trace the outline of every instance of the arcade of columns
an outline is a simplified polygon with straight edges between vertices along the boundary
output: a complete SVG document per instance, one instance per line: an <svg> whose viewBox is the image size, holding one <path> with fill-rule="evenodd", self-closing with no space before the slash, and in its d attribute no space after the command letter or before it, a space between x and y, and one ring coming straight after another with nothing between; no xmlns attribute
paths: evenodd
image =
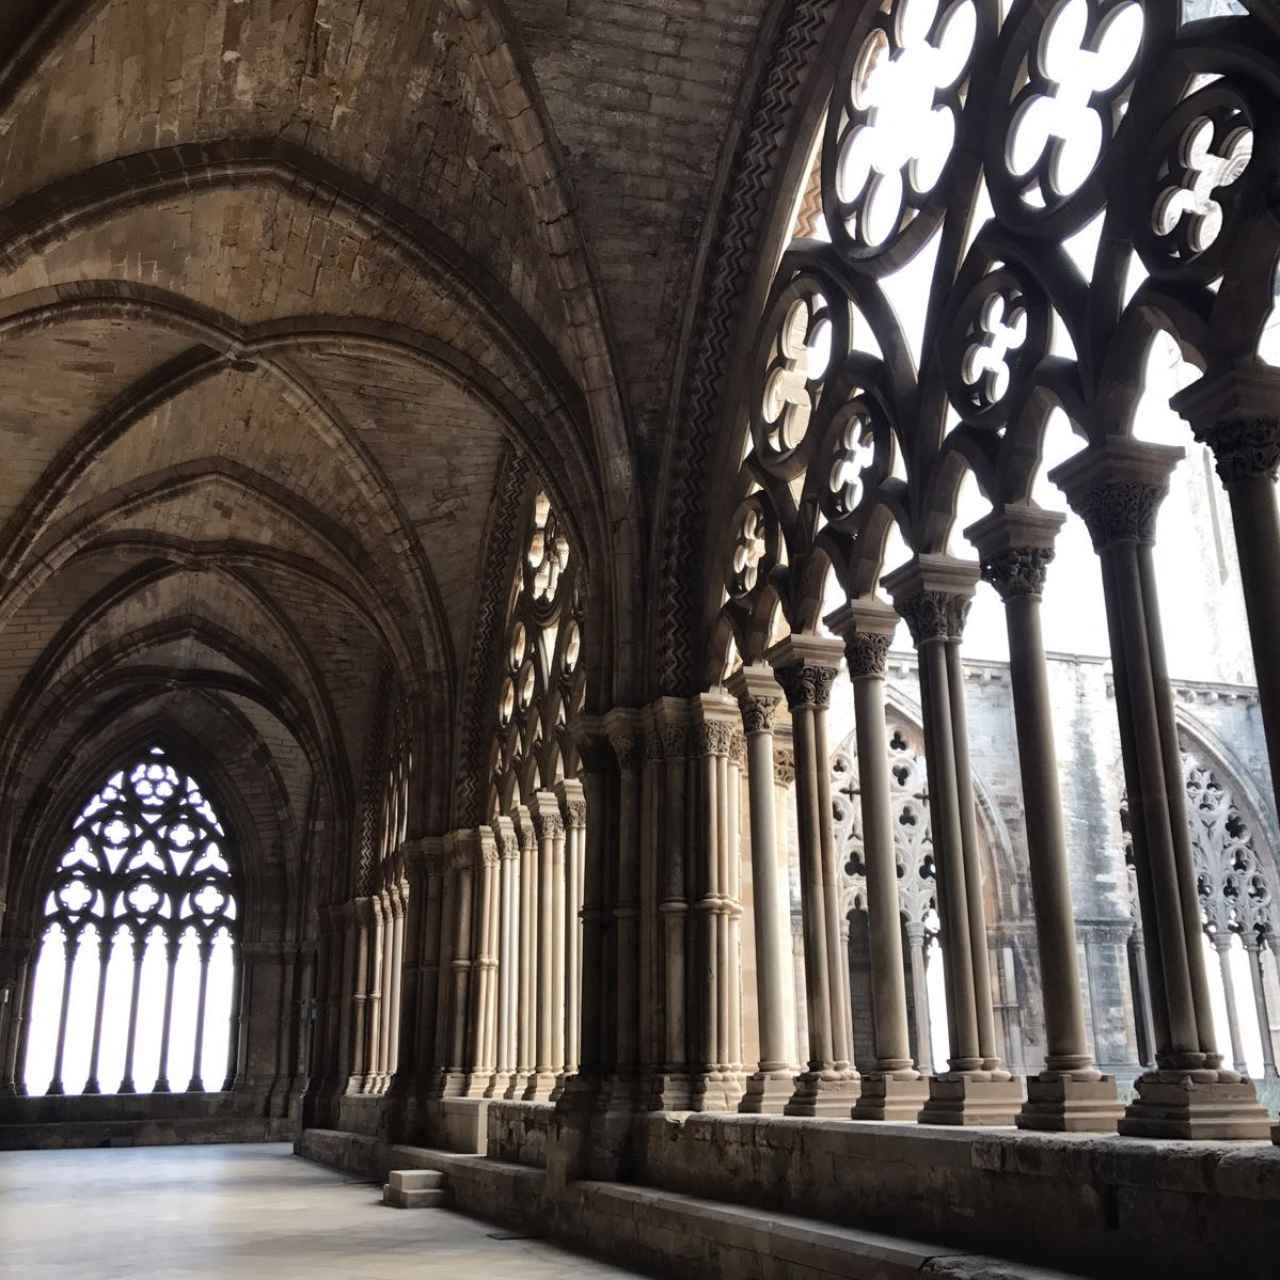
<svg viewBox="0 0 1280 1280"><path fill-rule="evenodd" d="M894 604L858 598L826 618L833 636L792 635L705 694L572 721L582 772L484 826L403 844L383 890L330 913L319 981L340 1082L349 1092L383 1092L391 1081L420 1098L559 1100L600 1110L724 1110L818 1116L1218 1139L1267 1137L1269 1124L1248 1077L1226 1068L1214 1042L1179 752L1152 571L1156 515L1182 450L1114 438L1084 451L1052 475L1092 534L1105 586L1141 910L1156 1066L1138 1081L1138 1100L1122 1111L1113 1079L1097 1071L1085 1031L1039 609L1061 515L1009 505L968 529L980 562L922 554L883 579ZM979 577L994 585L1005 605L1047 1036L1045 1070L1022 1082L1001 1063L995 1034L961 664L964 623ZM911 1058L890 798L883 684L890 639L901 617L918 650L950 1043L949 1062L926 1079ZM1199 436L1213 445L1233 504L1273 768L1280 758L1280 683L1265 638L1280 619L1269 567L1280 562L1280 535L1270 488L1280 456L1280 422L1255 416L1209 424L1213 400L1186 397ZM841 662L854 685L870 936L872 1007L852 1009L829 778L828 702ZM809 1061L792 1062L796 1018L784 806L795 803L802 905ZM740 849L749 849L755 963L759 1062L744 1062ZM871 1018L876 1058L854 1065L853 1019Z"/></svg>

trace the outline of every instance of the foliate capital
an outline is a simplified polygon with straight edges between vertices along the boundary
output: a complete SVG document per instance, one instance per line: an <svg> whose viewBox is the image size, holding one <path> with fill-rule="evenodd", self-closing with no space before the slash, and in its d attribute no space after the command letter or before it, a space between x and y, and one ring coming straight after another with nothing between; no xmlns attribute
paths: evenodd
<svg viewBox="0 0 1280 1280"><path fill-rule="evenodd" d="M823 665L801 663L796 665L777 668L776 674L785 694L789 708L793 710L800 708L824 709L829 706L831 691L837 672L835 668Z"/></svg>
<svg viewBox="0 0 1280 1280"><path fill-rule="evenodd" d="M573 830L584 830L586 823L587 807L584 799L576 799L565 802L565 811L568 829Z"/></svg>
<svg viewBox="0 0 1280 1280"><path fill-rule="evenodd" d="M992 585L1004 601L1019 597L1039 597L1043 594L1048 566L1054 558L1054 549L1050 547L1018 547L1007 549L982 560L982 578Z"/></svg>
<svg viewBox="0 0 1280 1280"><path fill-rule="evenodd" d="M774 758L774 775L775 785L782 787L789 787L794 784L796 773L796 765L794 752L791 748L775 749Z"/></svg>
<svg viewBox="0 0 1280 1280"><path fill-rule="evenodd" d="M971 603L971 596L939 590L923 590L899 604L899 610L917 647L933 641L959 640L962 636Z"/></svg>
<svg viewBox="0 0 1280 1280"><path fill-rule="evenodd" d="M771 732L776 712L782 698L743 694L739 699L745 733L752 736L764 732Z"/></svg>
<svg viewBox="0 0 1280 1280"><path fill-rule="evenodd" d="M729 755L730 761L741 770L746 770L747 766L746 741L745 735L741 730L733 729L730 736Z"/></svg>
<svg viewBox="0 0 1280 1280"><path fill-rule="evenodd" d="M729 723L718 719L699 723L693 730L693 738L697 755L702 756L727 756L730 752L732 729Z"/></svg>
<svg viewBox="0 0 1280 1280"><path fill-rule="evenodd" d="M887 670L887 660L891 639L889 635L878 632L854 632L846 637L846 657L851 680L870 677L883 677Z"/></svg>
<svg viewBox="0 0 1280 1280"><path fill-rule="evenodd" d="M1205 427L1195 427L1194 437L1213 451L1219 476L1226 488L1243 481L1264 477L1274 481L1280 473L1280 417L1251 417L1233 419Z"/></svg>
<svg viewBox="0 0 1280 1280"><path fill-rule="evenodd" d="M1097 552L1119 543L1153 544L1159 506L1168 492L1171 473L1186 454L1181 448L1162 446L1125 437L1111 437L1061 464L1050 473L1050 479L1064 492L1070 505L1085 522Z"/></svg>

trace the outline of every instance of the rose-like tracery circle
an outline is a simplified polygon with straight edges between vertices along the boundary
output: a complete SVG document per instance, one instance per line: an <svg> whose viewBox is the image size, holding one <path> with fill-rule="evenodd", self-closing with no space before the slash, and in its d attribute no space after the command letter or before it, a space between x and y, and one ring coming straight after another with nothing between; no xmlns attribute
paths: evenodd
<svg viewBox="0 0 1280 1280"><path fill-rule="evenodd" d="M974 0L957 0L945 6L937 0L899 0L849 53L842 71L843 101L833 102L824 149L824 195L833 241L849 256L863 261L889 249L908 231L942 177L955 144L961 85L967 73L979 30Z"/></svg>

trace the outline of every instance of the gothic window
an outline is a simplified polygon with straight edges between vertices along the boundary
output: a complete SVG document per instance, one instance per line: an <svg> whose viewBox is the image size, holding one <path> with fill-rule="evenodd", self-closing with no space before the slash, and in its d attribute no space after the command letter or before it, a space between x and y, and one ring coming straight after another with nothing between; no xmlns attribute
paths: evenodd
<svg viewBox="0 0 1280 1280"><path fill-rule="evenodd" d="M568 772L565 761L574 755L564 732L570 719L582 706L585 695L585 675L582 659L582 589L577 560L559 516L546 495L539 490L529 505L523 549L513 582L498 708L491 781L491 816L507 812L538 789L549 789Z"/></svg>
<svg viewBox="0 0 1280 1280"><path fill-rule="evenodd" d="M161 747L151 747L131 765L112 774L75 818L43 899L40 942L25 1062L25 1088L33 1094L229 1089L235 1066L231 1036L240 916L237 868L230 837L201 784L175 766Z"/></svg>

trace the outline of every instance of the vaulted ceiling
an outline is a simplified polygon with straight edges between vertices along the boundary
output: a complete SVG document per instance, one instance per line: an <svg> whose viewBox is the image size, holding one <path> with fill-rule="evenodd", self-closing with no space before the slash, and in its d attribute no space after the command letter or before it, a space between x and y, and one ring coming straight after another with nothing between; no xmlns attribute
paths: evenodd
<svg viewBox="0 0 1280 1280"><path fill-rule="evenodd" d="M210 749L249 759L273 782L279 856L290 858L317 821L350 822L384 672L422 709L438 784L425 790L419 824L446 826L452 740L477 614L486 583L486 542L505 456L522 451L563 506L601 582L619 529L636 520L667 421L706 216L764 0L624 4L579 0L10 0L0 17L0 753L0 860L58 796L70 763L110 751L122 734L161 723Z"/></svg>

